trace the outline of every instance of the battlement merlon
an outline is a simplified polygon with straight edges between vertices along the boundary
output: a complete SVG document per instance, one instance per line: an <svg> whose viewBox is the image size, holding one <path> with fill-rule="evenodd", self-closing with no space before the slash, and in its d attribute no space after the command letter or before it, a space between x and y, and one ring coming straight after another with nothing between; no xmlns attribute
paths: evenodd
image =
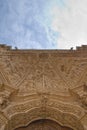
<svg viewBox="0 0 87 130"><path fill-rule="evenodd" d="M77 45L76 50L81 51L85 51L86 50L87 52L87 45L81 45L83 46L78 46Z"/></svg>
<svg viewBox="0 0 87 130"><path fill-rule="evenodd" d="M0 44L0 49L5 50L11 50L12 48L12 47L5 44Z"/></svg>

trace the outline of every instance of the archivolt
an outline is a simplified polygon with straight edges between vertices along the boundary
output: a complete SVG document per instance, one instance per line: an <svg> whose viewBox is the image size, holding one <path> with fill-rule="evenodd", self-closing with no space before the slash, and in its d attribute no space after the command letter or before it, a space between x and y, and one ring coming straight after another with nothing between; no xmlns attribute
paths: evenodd
<svg viewBox="0 0 87 130"><path fill-rule="evenodd" d="M40 108L42 107L35 107L31 109L24 112L18 112L13 114L10 118L7 124L6 125L4 130L14 130L14 129L22 126L26 126L30 123L35 120L44 119L48 119L53 120L59 123L60 125L69 127L74 129L75 130L84 130L84 129L81 123L75 115L69 113L65 113L58 109L59 108L54 108L48 107L45 109Z"/></svg>

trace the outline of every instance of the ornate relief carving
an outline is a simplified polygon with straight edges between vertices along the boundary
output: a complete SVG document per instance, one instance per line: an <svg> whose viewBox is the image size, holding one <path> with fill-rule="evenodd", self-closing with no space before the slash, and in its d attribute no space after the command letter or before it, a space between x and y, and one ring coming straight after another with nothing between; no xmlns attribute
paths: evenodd
<svg viewBox="0 0 87 130"><path fill-rule="evenodd" d="M87 80L87 56L85 59L84 56L78 51L71 50L63 51L44 51L46 50L42 51L12 50L4 45L4 49L2 45L0 55L0 107L0 111L4 113L8 118L8 126L10 125L11 121L12 118L14 129L16 124L21 124L20 121L23 123L23 121L28 122L29 119L32 120L37 118L36 114L37 114L42 118L51 117L57 120L66 124L68 124L74 128L76 127L76 130L83 130L83 128L79 126L80 122L78 120L84 116L87 111L87 86L85 82L85 86L83 83ZM36 108L40 108L38 112L32 110ZM12 130L12 126L10 129L3 129L6 130ZM18 116L19 123L17 122L17 118ZM31 110L34 112L30 113L30 111ZM77 122L74 121L76 118ZM58 96L61 95L61 98ZM57 112L53 111L57 110ZM20 117L22 117L21 121ZM67 112L67 117L66 115ZM26 124L25 122L24 125Z"/></svg>
<svg viewBox="0 0 87 130"><path fill-rule="evenodd" d="M79 118L81 118L85 113L81 107L75 105L69 104L71 103L66 103L55 100L49 100L48 105L50 107L52 107L57 108L63 112L70 113L78 117Z"/></svg>
<svg viewBox="0 0 87 130"><path fill-rule="evenodd" d="M19 127L24 126L28 124L34 120L43 119L53 119L58 122L58 123L63 125L68 126L71 128L73 128L77 130L84 130L82 125L80 121L78 121L78 119L73 115L67 113L63 113L60 111L56 109L52 109L48 108L46 112L42 112L42 109L40 108L36 108L32 109L30 111L26 111L24 114L24 112L20 113L22 112L16 114L11 117L13 118L10 118L9 123L6 127L8 127L4 130L12 130ZM45 118L43 118L43 114L45 114Z"/></svg>
<svg viewBox="0 0 87 130"><path fill-rule="evenodd" d="M80 106L85 107L83 108L87 109L87 85L85 84L83 84L83 85L71 90L69 88L69 91L72 96L74 100L78 102Z"/></svg>
<svg viewBox="0 0 87 130"><path fill-rule="evenodd" d="M10 87L4 84L0 84L0 109L2 110L8 106L8 104L9 106L12 99L14 95L15 96L16 96L17 90Z"/></svg>

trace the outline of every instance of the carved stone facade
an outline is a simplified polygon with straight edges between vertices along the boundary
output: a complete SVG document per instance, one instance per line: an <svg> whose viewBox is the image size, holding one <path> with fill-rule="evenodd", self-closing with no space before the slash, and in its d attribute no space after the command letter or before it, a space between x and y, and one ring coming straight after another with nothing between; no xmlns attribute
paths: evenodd
<svg viewBox="0 0 87 130"><path fill-rule="evenodd" d="M51 130L49 123L50 121L61 126L61 130L65 129L82 130L87 130L87 46L83 45L82 47L77 47L77 50L27 50L11 49L11 47L3 45L0 45L0 130L14 130L29 125L30 130L31 130L32 125L31 127L32 122L45 120L45 124L48 122L48 126ZM37 123L37 124L41 126L42 125ZM47 129L46 125L45 128ZM35 125L34 123L33 126Z"/></svg>

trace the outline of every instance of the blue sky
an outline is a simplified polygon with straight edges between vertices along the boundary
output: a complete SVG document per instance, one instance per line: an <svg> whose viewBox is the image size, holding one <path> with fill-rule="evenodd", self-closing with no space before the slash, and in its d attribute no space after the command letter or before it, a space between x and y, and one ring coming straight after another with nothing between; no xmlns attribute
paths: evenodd
<svg viewBox="0 0 87 130"><path fill-rule="evenodd" d="M0 0L0 43L3 44L12 45L10 46L15 47L29 49L61 49L65 48L65 49L87 43L87 35L86 37L87 31L87 24L86 26L87 20L87 10L86 8L87 2L86 0L80 1L82 0Z"/></svg>

